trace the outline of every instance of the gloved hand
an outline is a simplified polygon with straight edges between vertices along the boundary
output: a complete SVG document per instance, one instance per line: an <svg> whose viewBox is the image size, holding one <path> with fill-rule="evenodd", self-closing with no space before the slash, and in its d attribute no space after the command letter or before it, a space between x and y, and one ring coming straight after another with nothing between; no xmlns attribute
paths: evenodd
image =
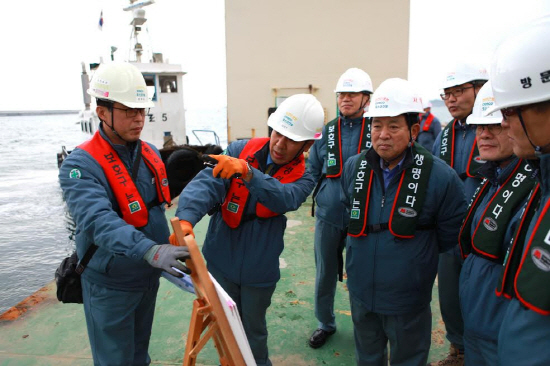
<svg viewBox="0 0 550 366"><path fill-rule="evenodd" d="M185 220L180 220L180 225L184 234L184 236L191 235L195 237L191 223ZM179 245L176 239L175 233L172 233L169 238L169 240L170 244L175 245Z"/></svg>
<svg viewBox="0 0 550 366"><path fill-rule="evenodd" d="M232 157L225 155L208 155L217 160L218 164L213 168L213 176L217 178L221 178L228 179L235 177L244 177L248 172L248 168L245 160Z"/></svg>
<svg viewBox="0 0 550 366"><path fill-rule="evenodd" d="M177 277L181 277L183 276L172 268L173 267L178 269L185 273L190 274L191 272L181 261L183 261L190 258L188 248L184 246L176 246L169 244L164 244L160 245L153 245L146 253L143 258L152 266L156 268L159 268Z"/></svg>

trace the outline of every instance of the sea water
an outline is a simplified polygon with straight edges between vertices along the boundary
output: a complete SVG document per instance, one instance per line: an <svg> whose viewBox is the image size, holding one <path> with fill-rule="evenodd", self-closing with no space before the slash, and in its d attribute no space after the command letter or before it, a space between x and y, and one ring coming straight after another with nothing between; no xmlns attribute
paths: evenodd
<svg viewBox="0 0 550 366"><path fill-rule="evenodd" d="M67 218L66 210L58 180L57 154L63 145L70 151L90 136L82 132L76 114L69 114L25 116L0 116L0 314L27 297L54 279L55 270L63 258L73 251L71 220ZM226 108L219 109L187 111L187 127L191 145L197 142L193 140L192 129L213 129L220 137L222 147L227 146L226 123Z"/></svg>

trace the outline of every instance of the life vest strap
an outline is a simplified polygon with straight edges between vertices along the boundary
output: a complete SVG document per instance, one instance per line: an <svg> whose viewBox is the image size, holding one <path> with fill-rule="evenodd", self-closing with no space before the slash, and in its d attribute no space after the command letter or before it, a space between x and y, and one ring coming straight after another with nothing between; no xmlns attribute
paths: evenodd
<svg viewBox="0 0 550 366"><path fill-rule="evenodd" d="M389 230L389 223L379 223L377 224L367 225L365 232L366 234L382 232L382 231ZM418 225L416 226L416 230L434 230L436 227L436 225L432 224L428 225Z"/></svg>

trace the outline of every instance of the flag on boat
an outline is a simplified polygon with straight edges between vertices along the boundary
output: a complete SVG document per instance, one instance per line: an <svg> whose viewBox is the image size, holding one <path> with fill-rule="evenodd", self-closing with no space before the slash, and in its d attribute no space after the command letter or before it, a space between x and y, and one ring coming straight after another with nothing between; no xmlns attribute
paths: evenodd
<svg viewBox="0 0 550 366"><path fill-rule="evenodd" d="M99 25L98 23L99 30L102 30L103 24L103 12L102 10L100 14Z"/></svg>

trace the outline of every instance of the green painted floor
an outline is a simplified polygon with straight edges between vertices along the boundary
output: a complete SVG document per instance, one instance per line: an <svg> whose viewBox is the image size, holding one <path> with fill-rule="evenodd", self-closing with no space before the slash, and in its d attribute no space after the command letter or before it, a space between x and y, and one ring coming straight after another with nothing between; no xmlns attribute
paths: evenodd
<svg viewBox="0 0 550 366"><path fill-rule="evenodd" d="M288 225L285 237L285 249L281 257L281 279L278 284L267 316L270 357L274 365L355 365L353 333L347 289L344 283L338 284L335 306L338 330L321 349L313 350L307 344L307 339L317 324L313 311L313 301L315 269L313 251L314 218L310 217L311 203L310 198L298 211L287 214ZM7 311L0 319L0 365L56 365L91 365L92 361L87 336L82 305L59 303L55 297L55 286L53 281L22 304ZM181 365L194 296L180 290L162 278L149 352L154 365ZM433 320L432 345L430 361L442 358L448 349L443 325L441 321L437 296L437 286L435 286L432 304ZM199 355L198 365L218 365L217 354L211 341ZM204 239L208 219L204 218L194 229L199 245ZM167 211L167 218L172 218L175 212L174 208ZM10 314L23 313L10 321Z"/></svg>

